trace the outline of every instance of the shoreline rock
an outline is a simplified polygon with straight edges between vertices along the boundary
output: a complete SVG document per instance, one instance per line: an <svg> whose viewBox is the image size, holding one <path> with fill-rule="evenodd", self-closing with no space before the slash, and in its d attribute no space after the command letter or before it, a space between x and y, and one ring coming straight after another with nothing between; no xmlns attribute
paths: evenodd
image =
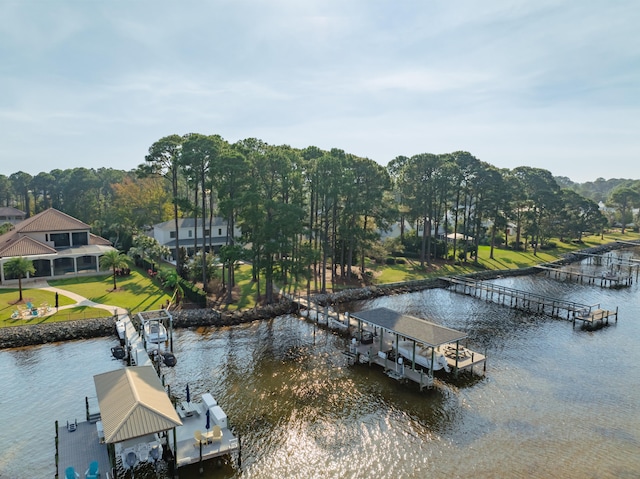
<svg viewBox="0 0 640 479"><path fill-rule="evenodd" d="M115 317L107 318L87 319L35 325L25 325L0 328L0 349L17 348L42 344L100 337L115 336ZM286 314L298 313L298 304L288 300L283 300L277 303L254 309L231 312L227 312L210 309L187 309L172 312L173 324L175 328L186 328L206 326L213 327L221 327L274 318ZM322 306L341 304L370 299L377 297L415 292L427 289L442 288L446 286L447 282L439 278L392 284L378 285L361 288L344 290L336 293L316 294L311 298ZM584 254L603 254L629 245L621 243L609 243L609 244L581 250L581 254L571 253L547 265L566 265L584 259ZM494 279L504 277L532 275L540 271L534 267L506 270L490 270L469 274L463 276L482 280Z"/></svg>

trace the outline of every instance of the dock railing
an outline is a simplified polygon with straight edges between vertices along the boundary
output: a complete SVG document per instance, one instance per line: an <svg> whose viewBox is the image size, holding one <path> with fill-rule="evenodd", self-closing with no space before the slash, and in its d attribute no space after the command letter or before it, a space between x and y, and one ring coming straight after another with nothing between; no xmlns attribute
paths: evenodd
<svg viewBox="0 0 640 479"><path fill-rule="evenodd" d="M562 318L561 312L566 312L566 319L570 319L585 312L591 313L594 308L599 309L600 305L590 305L582 303L549 297L539 294L507 287L483 281L457 276L444 278L456 291L479 298L489 300L510 306L515 309L521 309L540 312L555 317Z"/></svg>

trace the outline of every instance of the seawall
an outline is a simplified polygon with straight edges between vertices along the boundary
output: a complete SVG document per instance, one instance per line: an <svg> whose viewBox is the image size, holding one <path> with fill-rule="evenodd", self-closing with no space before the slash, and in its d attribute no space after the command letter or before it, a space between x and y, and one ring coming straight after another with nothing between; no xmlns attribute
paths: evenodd
<svg viewBox="0 0 640 479"><path fill-rule="evenodd" d="M0 349L22 347L64 341L85 339L115 335L115 318L101 318L0 328ZM231 312L227 312L210 309L192 309L171 311L175 328L185 328L205 326L220 327L235 325L260 320L270 319L278 316L297 312L298 308L296 303L288 301L281 302L254 309ZM332 305L370 299L382 296L408 293L428 289L445 287L448 283L440 279L430 279L344 290L336 293L316 295L311 298L320 305ZM504 277L535 274L539 272L536 267L506 270L489 270L466 275L481 280L486 280ZM601 254L630 245L619 243L608 244L580 251L587 254ZM584 255L571 253L550 264L563 265L583 260Z"/></svg>

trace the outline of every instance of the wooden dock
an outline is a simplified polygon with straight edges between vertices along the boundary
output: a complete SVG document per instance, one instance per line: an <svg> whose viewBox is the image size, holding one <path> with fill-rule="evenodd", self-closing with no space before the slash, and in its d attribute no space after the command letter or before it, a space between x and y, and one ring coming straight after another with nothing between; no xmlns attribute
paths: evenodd
<svg viewBox="0 0 640 479"><path fill-rule="evenodd" d="M624 274L611 271L606 271L599 275L591 274L563 267L554 267L542 265L537 265L534 267L544 272L550 277L560 280L573 280L581 283L592 284L598 284L602 287L609 287L616 288L632 286L633 278L632 274Z"/></svg>
<svg viewBox="0 0 640 479"><path fill-rule="evenodd" d="M188 402L186 410L183 404L175 405L175 410L182 424L157 435L158 442L163 437L163 458L169 465L170 469L177 471L180 467L194 464L239 452L239 440L228 427L226 415L211 395L205 392L200 402ZM80 422L73 418L73 427L69 428L66 423L59 425L56 420L56 478L64 477L66 469L71 466L82 478L90 462L96 459L99 463L102 478L116 479L124 464L119 460L123 448L130 446L135 447L140 438L135 437L122 442L106 444L104 434L101 435L101 417L100 410L94 398L85 398L86 408L86 420ZM141 366L152 366L160 376L160 361L153 361L149 356L143 339L128 316L124 315L118 319L125 322L125 344L129 353L126 364ZM217 424L221 429L222 438L210 441L201 440L195 445L195 434L197 430L205 431L208 423L212 427ZM208 422L206 418L208 412Z"/></svg>
<svg viewBox="0 0 640 479"><path fill-rule="evenodd" d="M460 371L467 371L478 374L482 364L482 372L486 372L486 356L465 347L460 343L468 337L466 333L438 325L434 323L385 308L376 308L371 310L355 312L349 315L357 324L357 333L351 340L347 354L353 362L373 364L383 367L385 373L394 379L411 381L417 383L420 389L432 387L434 382L434 370L450 371L457 378ZM428 350L428 364L424 362L425 357L418 354L419 350ZM404 343L408 343L411 347L403 352L400 339Z"/></svg>
<svg viewBox="0 0 640 479"><path fill-rule="evenodd" d="M506 287L488 282L464 277L446 277L442 279L449 283L449 289L455 292L490 301L516 309L544 314L548 316L572 321L575 327L576 321L582 321L584 325L591 327L601 326L609 323L609 318L615 318L616 324L618 319L618 308L614 311L602 309L599 304L593 305L551 298L538 294Z"/></svg>
<svg viewBox="0 0 640 479"><path fill-rule="evenodd" d="M113 477L111 469L106 466L110 464L108 451L106 445L99 440L99 423L87 421L76 422L74 417L72 429L68 427L68 422L60 424L56 420L56 477L64 477L66 469L71 467L83 478L91 461L98 461L102 478L109 479Z"/></svg>
<svg viewBox="0 0 640 479"><path fill-rule="evenodd" d="M377 308L373 310L341 314L326 306L321 306L309 299L300 296L284 295L290 300L297 303L301 308L299 314L319 326L346 334L352 340L344 354L348 357L350 364L360 363L375 364L382 367L388 376L401 381L407 380L417 383L421 389L433 387L433 369L426 368L416 363L415 352L412 360L399 356L397 343L399 338L404 338L424 347L432 348L435 354L441 356L456 378L461 370L478 373L478 366L482 364L482 372L486 371L486 356L468 349L459 343L468 336L464 333L447 328L422 319L397 313L386 308ZM366 334L381 334L377 341L363 339ZM395 345L391 338L396 340Z"/></svg>
<svg viewBox="0 0 640 479"><path fill-rule="evenodd" d="M183 423L182 427L176 428L175 443L175 451L176 469L191 464L195 464L220 457L229 455L239 450L239 440L228 428L226 415L218 405L216 400L208 393L204 393L200 401L192 402L186 411L182 405L178 405L178 411ZM197 430L205 432L206 414L209 409L211 425L217 424L221 428L222 438L215 441L196 441L194 435Z"/></svg>

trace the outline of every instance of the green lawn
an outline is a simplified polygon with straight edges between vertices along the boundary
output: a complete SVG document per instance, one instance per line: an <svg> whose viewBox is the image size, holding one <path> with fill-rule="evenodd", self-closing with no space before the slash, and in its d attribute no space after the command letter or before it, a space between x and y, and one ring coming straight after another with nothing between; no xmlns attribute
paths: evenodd
<svg viewBox="0 0 640 479"><path fill-rule="evenodd" d="M603 235L592 235L583 238L583 243L565 243L555 239L556 247L549 250L539 250L535 256L532 248L522 251L494 248L493 258L490 258L490 246L480 246L478 253L478 264L474 264L471 259L466 263L453 264L441 262L434 262L432 268L422 269L418 260L405 259L406 264L386 265L372 265L371 269L375 272L374 284L383 284L432 278L441 276L465 274L485 270L499 270L525 268L539 264L559 260L564 255L571 252L614 242L618 240L631 241L640 239L640 234L627 232L623 235L619 233L614 232Z"/></svg>
<svg viewBox="0 0 640 479"><path fill-rule="evenodd" d="M129 276L116 278L117 289L113 291L113 275L98 276L48 281L51 286L67 290L85 297L90 300L97 303L117 306L127 309L132 312L160 309L165 302L170 298L169 294L161 290L159 284L153 281L145 274L133 268Z"/></svg>
<svg viewBox="0 0 640 479"><path fill-rule="evenodd" d="M102 276L82 277L48 281L50 285L81 295L96 303L116 306L127 309L133 313L148 310L159 309L171 297L165 292L145 274L133 269L130 277L117 277L117 289L113 291L113 275ZM52 308L55 304L55 293L37 289L23 289L23 302L18 304L19 292L17 288L8 289L0 288L0 327L54 322L110 316L110 311L103 309L84 306L61 310L50 316L27 319L12 319L11 315L19 306L31 302L34 306L39 307L45 302ZM72 305L76 302L70 298L60 293L58 306Z"/></svg>
<svg viewBox="0 0 640 479"><path fill-rule="evenodd" d="M480 246L478 254L478 265L471 262L455 264L439 261L430 268L423 269L417 260L405 259L405 264L385 265L368 264L367 268L374 273L373 284L384 284L470 273L485 270L498 270L523 268L560 259L564 254L574 251L622 240L630 241L640 239L640 234L627 232L623 234L613 232L603 235L592 235L584 238L582 244L557 242L557 247L551 250L539 251L535 257L531 248L525 252L494 248L494 259L489 258L490 250L489 246ZM171 296L165 292L142 271L134 269L129 277L117 277L117 289L113 291L113 279L112 275L74 278L50 281L50 285L76 293L98 303L121 307L133 313L148 310L160 309ZM11 318L11 313L17 309L18 289L0 289L0 327L108 316L109 312L102 309L78 307L60 311L48 317L25 320ZM254 308L257 298L257 284L251 280L251 265L241 265L236 272L235 302L228 306L229 310ZM23 289L24 305L28 300L36 306L46 303L55 305L54 293L35 289ZM328 291L358 286L357 284L332 286L328 280ZM59 306L74 304L70 298L60 295ZM298 290L306 291L306 280L297 285ZM261 296L264 297L264 279L260 278Z"/></svg>

